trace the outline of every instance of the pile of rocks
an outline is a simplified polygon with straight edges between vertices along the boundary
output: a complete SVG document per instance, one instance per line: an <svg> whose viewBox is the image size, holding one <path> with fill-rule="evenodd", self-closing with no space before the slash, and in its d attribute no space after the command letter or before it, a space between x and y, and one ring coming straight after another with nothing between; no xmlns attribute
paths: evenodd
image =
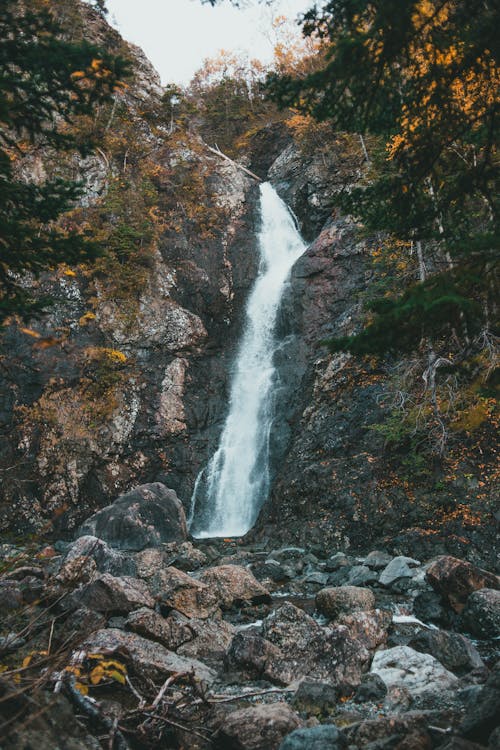
<svg viewBox="0 0 500 750"><path fill-rule="evenodd" d="M151 747L150 730L156 732L157 746L228 750L325 750L338 748L471 750L500 745L500 664L494 643L500 632L500 587L497 575L447 555L425 562L376 550L358 557L344 552L293 547L269 550L223 540L188 542L183 508L172 492L157 484L140 487L86 521L73 543L58 543L30 558L26 550L2 545L7 564L0 580L0 610L6 614L0 640L0 662L7 668L0 680L0 724L7 728L2 750L18 750L36 744L38 750L47 748Z"/></svg>

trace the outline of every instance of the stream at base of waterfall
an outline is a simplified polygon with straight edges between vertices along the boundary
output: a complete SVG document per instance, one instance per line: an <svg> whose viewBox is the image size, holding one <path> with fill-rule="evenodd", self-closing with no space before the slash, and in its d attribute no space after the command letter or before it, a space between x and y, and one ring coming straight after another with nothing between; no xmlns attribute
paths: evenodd
<svg viewBox="0 0 500 750"><path fill-rule="evenodd" d="M298 231L292 214L268 182L260 186L260 205L261 223L258 239L260 258L258 274L247 303L242 338L234 365L228 412L217 450L207 465L198 476L191 501L190 532L197 538L242 536L252 527L268 494L270 481L269 458L270 436L274 418L274 396L277 384L274 356L279 343L275 334L277 315L285 287L293 264L304 251L306 246Z"/></svg>

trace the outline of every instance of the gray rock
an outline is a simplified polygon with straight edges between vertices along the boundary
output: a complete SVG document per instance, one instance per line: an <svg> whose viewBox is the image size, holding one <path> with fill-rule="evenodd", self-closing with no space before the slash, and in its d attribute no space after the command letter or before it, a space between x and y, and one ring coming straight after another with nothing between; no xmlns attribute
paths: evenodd
<svg viewBox="0 0 500 750"><path fill-rule="evenodd" d="M144 678L163 681L169 676L175 673L192 673L197 681L210 685L216 679L216 673L200 661L179 656L158 643L154 643L136 634L112 628L100 630L92 634L79 647L93 653L98 653L102 651L108 654L119 650L125 660L131 667L132 671Z"/></svg>
<svg viewBox="0 0 500 750"><path fill-rule="evenodd" d="M444 667L460 676L467 674L473 670L485 667L479 653L471 641L463 635L439 630L425 630L417 634L408 644L412 648L420 652L428 653L435 657Z"/></svg>
<svg viewBox="0 0 500 750"><path fill-rule="evenodd" d="M500 634L500 591L488 588L484 588L470 594L466 601L465 607L462 613L462 623L467 631L480 638L497 638Z"/></svg>
<svg viewBox="0 0 500 750"><path fill-rule="evenodd" d="M362 587L368 584L378 582L379 577L376 572L365 565L356 565L351 568L347 580L347 584L353 586Z"/></svg>
<svg viewBox="0 0 500 750"><path fill-rule="evenodd" d="M297 711L309 715L326 715L332 711L336 706L339 695L336 687L324 682L316 681L307 678L301 681L292 699L292 704Z"/></svg>
<svg viewBox="0 0 500 750"><path fill-rule="evenodd" d="M285 736L303 724L295 712L285 703L281 703L263 704L235 711L226 716L214 738L214 747L218 750L277 750Z"/></svg>
<svg viewBox="0 0 500 750"><path fill-rule="evenodd" d="M327 573L323 573L318 571L312 571L306 575L303 580L307 583L316 584L320 586L325 586L329 580L329 576Z"/></svg>
<svg viewBox="0 0 500 750"><path fill-rule="evenodd" d="M284 655L278 647L261 636L244 631L236 634L232 640L224 659L225 669L230 672L234 671L243 673L247 679L265 679L277 685L288 685L292 680L292 674L290 668L286 665Z"/></svg>
<svg viewBox="0 0 500 750"><path fill-rule="evenodd" d="M149 608L141 608L129 614L125 624L126 629L130 630L148 639L160 643L169 649L175 651L184 643L193 638L193 633L189 625L189 619L178 612L173 612L167 619Z"/></svg>
<svg viewBox="0 0 500 750"><path fill-rule="evenodd" d="M175 492L159 482L139 486L130 492L121 496L112 504L102 509L92 516L80 527L77 536L92 535L104 540L111 546L118 549L138 551L147 547L154 547L166 542L186 540L187 534L186 520L183 507Z"/></svg>
<svg viewBox="0 0 500 750"><path fill-rule="evenodd" d="M251 564L250 568L252 573L259 581L266 580L270 580L274 582L283 582L293 578L293 572L290 566L284 565L277 561L272 559L267 559L264 561Z"/></svg>
<svg viewBox="0 0 500 750"><path fill-rule="evenodd" d="M364 560L363 565L367 566L375 570L379 570L384 568L390 563L393 558L393 556L386 552L378 550L373 550L375 551L370 552Z"/></svg>
<svg viewBox="0 0 500 750"><path fill-rule="evenodd" d="M68 563L83 557L88 557L95 562L97 570L102 573L106 572L116 576L136 576L136 566L133 558L129 555L125 555L109 546L105 541L94 536L88 535L84 535L72 542L67 550L62 562L62 569L68 566ZM64 575L63 570L60 570L60 575Z"/></svg>
<svg viewBox="0 0 500 750"><path fill-rule="evenodd" d="M448 625L450 620L448 610L444 607L444 603L442 597L434 591L422 591L414 598L413 609L415 616L425 623L438 623L442 625Z"/></svg>
<svg viewBox="0 0 500 750"><path fill-rule="evenodd" d="M384 586L389 587L399 579L404 578L410 578L413 576L412 567L419 566L420 562L411 558L403 556L399 556L392 559L391 561L382 571L379 578L379 583Z"/></svg>
<svg viewBox="0 0 500 750"><path fill-rule="evenodd" d="M190 619L187 624L191 632L191 638L178 647L177 652L180 655L200 660L219 671L222 667L224 657L232 641L235 631L234 625L222 619L208 620Z"/></svg>
<svg viewBox="0 0 500 750"><path fill-rule="evenodd" d="M348 586L326 588L318 592L315 599L317 608L319 612L334 620L344 614L350 614L356 611L373 609L375 605L375 598L370 589L360 587Z"/></svg>
<svg viewBox="0 0 500 750"><path fill-rule="evenodd" d="M83 606L98 612L117 613L126 613L141 607L153 608L154 600L144 582L130 577L115 577L107 573L99 575L91 582L74 591L68 598L70 606Z"/></svg>
<svg viewBox="0 0 500 750"><path fill-rule="evenodd" d="M0 581L0 611L4 612L6 611L18 609L23 606L23 598L21 590L18 583L13 581Z"/></svg>
<svg viewBox="0 0 500 750"><path fill-rule="evenodd" d="M327 559L325 566L325 570L329 572L333 572L337 570L342 567L350 567L353 563L352 559L348 557L348 556L341 552L338 552Z"/></svg>
<svg viewBox="0 0 500 750"><path fill-rule="evenodd" d="M387 687L384 681L378 674L372 673L368 673L363 676L360 684L356 690L354 700L356 703L371 702L375 702L377 703L383 701L387 693Z"/></svg>
<svg viewBox="0 0 500 750"><path fill-rule="evenodd" d="M407 689L412 697L416 697L426 693L439 693L445 690L456 688L458 683L457 677L443 667L435 658L428 654L420 653L407 646L400 646L382 651L378 651L375 655L371 667L371 672L380 676L389 689L394 687Z"/></svg>
<svg viewBox="0 0 500 750"><path fill-rule="evenodd" d="M489 743L490 738L500 725L500 662L497 662L485 685L476 693L476 697L468 704L463 718L458 729L459 734L469 740L483 744Z"/></svg>
<svg viewBox="0 0 500 750"><path fill-rule="evenodd" d="M346 736L334 725L327 725L298 729L289 734L280 745L279 750L344 750L349 745Z"/></svg>

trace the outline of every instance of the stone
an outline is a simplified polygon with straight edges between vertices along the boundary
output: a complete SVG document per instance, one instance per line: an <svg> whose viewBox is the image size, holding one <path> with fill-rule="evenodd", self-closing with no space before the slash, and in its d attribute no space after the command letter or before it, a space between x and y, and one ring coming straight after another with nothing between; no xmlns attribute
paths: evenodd
<svg viewBox="0 0 500 750"><path fill-rule="evenodd" d="M382 571L379 578L379 583L384 586L389 587L401 578L410 578L413 576L412 567L419 566L420 562L417 560L404 556L399 556L392 559Z"/></svg>
<svg viewBox="0 0 500 750"><path fill-rule="evenodd" d="M74 561L87 557L95 562L96 570L102 573L106 572L116 576L126 575L131 576L136 576L136 566L133 558L129 555L125 555L110 546L103 540L91 535L83 535L72 542L66 551L59 573L59 578L69 581L68 576L76 573L76 565Z"/></svg>
<svg viewBox="0 0 500 750"><path fill-rule="evenodd" d="M499 590L499 578L495 575L476 566L469 562L449 556L441 556L428 567L426 575L427 580L436 592L442 595L455 612L460 613L464 607L467 599L472 592L485 588Z"/></svg>
<svg viewBox="0 0 500 750"><path fill-rule="evenodd" d="M364 565L356 565L351 568L347 580L347 584L356 587L363 587L370 583L374 583L378 582L379 576L375 571Z"/></svg>
<svg viewBox="0 0 500 750"><path fill-rule="evenodd" d="M221 565L208 569L202 573L199 580L210 588L217 597L223 609L229 609L235 605L269 603L271 599L269 592L253 575L249 570L237 565Z"/></svg>
<svg viewBox="0 0 500 750"><path fill-rule="evenodd" d="M145 607L137 610L129 614L126 620L125 625L126 629L130 630L148 639L160 643L169 649L176 651L183 644L192 639L193 635L191 628L189 626L189 619L178 612L174 612L166 618L154 611Z"/></svg>
<svg viewBox="0 0 500 750"><path fill-rule="evenodd" d="M77 536L92 535L104 540L115 549L138 551L148 547L154 547L166 542L185 541L187 536L186 518L183 507L175 492L159 482L139 486L128 493L119 497L114 503L100 510L84 522L78 532Z"/></svg>
<svg viewBox="0 0 500 750"><path fill-rule="evenodd" d="M374 550L367 555L363 562L363 565L376 570L380 570L386 567L390 563L393 558L393 556L386 552L378 550Z"/></svg>
<svg viewBox="0 0 500 750"><path fill-rule="evenodd" d="M426 693L439 693L445 690L456 688L458 683L457 677L447 670L431 655L418 652L407 646L401 646L376 652L371 667L371 672L380 676L388 688L397 687L405 688L413 698Z"/></svg>
<svg viewBox="0 0 500 750"><path fill-rule="evenodd" d="M500 634L500 591L488 588L484 588L474 592L467 598L461 617L464 628L473 635L479 638L497 638Z"/></svg>
<svg viewBox="0 0 500 750"><path fill-rule="evenodd" d="M334 725L325 724L318 726L298 729L294 731L285 738L279 747L279 750L344 750L349 745L345 734Z"/></svg>
<svg viewBox="0 0 500 750"><path fill-rule="evenodd" d="M370 589L351 586L339 586L341 587L325 588L318 592L315 600L318 611L333 620L344 614L351 614L356 611L373 609L375 605L375 598Z"/></svg>
<svg viewBox="0 0 500 750"><path fill-rule="evenodd" d="M164 548L156 547L151 548L146 548L138 552L134 556L134 562L136 570L136 577L149 581L163 568L173 562L172 557L168 557Z"/></svg>
<svg viewBox="0 0 500 750"><path fill-rule="evenodd" d="M305 676L339 686L348 690L358 686L369 659L369 653L362 643L350 637L348 630L345 626L330 628L322 628L315 620L293 604L287 602L263 620L263 635L279 648L284 656L286 662L297 678Z"/></svg>
<svg viewBox="0 0 500 750"><path fill-rule="evenodd" d="M476 692L475 698L467 704L465 713L458 729L459 734L469 740L487 745L490 737L500 726L500 662L497 661L485 685Z"/></svg>
<svg viewBox="0 0 500 750"><path fill-rule="evenodd" d="M341 615L338 620L339 624L345 625L348 629L350 635L353 639L361 642L367 649L373 650L387 641L388 630L392 622L392 613L387 610L382 610L376 609L371 611L361 611L346 615Z"/></svg>
<svg viewBox="0 0 500 750"><path fill-rule="evenodd" d="M290 567L286 565L283 565L277 561L272 559L266 559L265 561L254 563L250 566L251 572L259 581L268 580L278 583L293 579L293 573Z"/></svg>
<svg viewBox="0 0 500 750"><path fill-rule="evenodd" d="M85 637L97 629L103 628L106 624L106 617L102 614L90 609L86 607L80 607L70 613L63 626L60 640L68 640L72 643L76 639Z"/></svg>
<svg viewBox="0 0 500 750"><path fill-rule="evenodd" d="M236 630L232 624L223 620L206 620L192 619L187 622L191 633L191 638L178 647L177 654L200 660L218 670L222 667L224 657L233 639Z"/></svg>
<svg viewBox="0 0 500 750"><path fill-rule="evenodd" d="M288 685L292 680L292 673L285 663L284 655L278 647L261 636L244 631L238 633L233 637L224 659L225 671L243 673L248 680L258 679L265 679L277 685Z"/></svg>
<svg viewBox="0 0 500 750"><path fill-rule="evenodd" d="M109 655L117 651L134 673L149 680L163 681L169 676L176 673L192 674L195 680L210 686L216 678L216 673L206 665L197 660L179 656L158 643L150 641L136 634L113 628L99 630L91 635L78 647L91 653L103 652Z"/></svg>
<svg viewBox="0 0 500 750"><path fill-rule="evenodd" d="M333 572L337 570L342 567L350 567L353 563L352 559L348 557L348 556L341 552L338 552L328 558L325 565L325 570L328 572Z"/></svg>
<svg viewBox="0 0 500 750"><path fill-rule="evenodd" d="M20 588L17 582L11 581L0 581L0 611L4 612L21 608L23 605L23 596Z"/></svg>
<svg viewBox="0 0 500 750"><path fill-rule="evenodd" d="M295 712L285 703L262 704L234 711L225 717L214 738L214 749L219 750L278 750L283 738L295 729L299 728L303 723Z"/></svg>
<svg viewBox="0 0 500 750"><path fill-rule="evenodd" d="M57 581L64 585L70 585L75 586L82 583L88 583L96 577L97 573L97 566L93 558L86 555L82 555L63 562L56 577Z"/></svg>
<svg viewBox="0 0 500 750"><path fill-rule="evenodd" d="M431 654L447 669L460 676L467 674L473 670L484 667L483 660L473 643L463 635L440 630L427 630L419 632L407 645L420 652Z"/></svg>
<svg viewBox="0 0 500 750"><path fill-rule="evenodd" d="M99 575L91 582L74 591L68 598L70 605L84 606L96 611L117 614L126 613L141 607L153 608L154 600L144 582L130 577L115 577L107 573Z"/></svg>
<svg viewBox="0 0 500 750"><path fill-rule="evenodd" d="M400 715L394 715L361 721L345 728L345 733L351 746L369 750L418 750L430 750L433 746L427 727L428 719L425 714L417 712L407 712Z"/></svg>
<svg viewBox="0 0 500 750"><path fill-rule="evenodd" d="M332 712L336 706L339 695L336 687L324 682L316 681L307 678L301 681L292 699L292 704L297 711L309 715L326 715Z"/></svg>
<svg viewBox="0 0 500 750"><path fill-rule="evenodd" d="M443 625L448 625L450 621L449 611L445 608L443 598L434 591L422 591L414 598L413 609L415 616L425 623L437 623Z"/></svg>
<svg viewBox="0 0 500 750"><path fill-rule="evenodd" d="M355 703L372 702L377 703L383 701L387 693L387 687L384 681L378 674L372 673L368 673L362 676L360 685L357 688L354 697Z"/></svg>
<svg viewBox="0 0 500 750"><path fill-rule="evenodd" d="M184 571L193 571L205 566L208 562L208 556L202 551L193 546L192 542L184 542L178 546L175 556L175 567ZM167 552L169 551L167 545Z"/></svg>
<svg viewBox="0 0 500 750"><path fill-rule="evenodd" d="M46 576L43 569L37 566L23 565L3 574L1 579L6 580L21 581L27 577L33 577L44 580Z"/></svg>
<svg viewBox="0 0 500 750"><path fill-rule="evenodd" d="M170 566L158 572L153 578L151 584L164 613L172 610L176 610L189 618L206 619L219 611L219 599L218 592L200 580L196 580L184 572Z"/></svg>

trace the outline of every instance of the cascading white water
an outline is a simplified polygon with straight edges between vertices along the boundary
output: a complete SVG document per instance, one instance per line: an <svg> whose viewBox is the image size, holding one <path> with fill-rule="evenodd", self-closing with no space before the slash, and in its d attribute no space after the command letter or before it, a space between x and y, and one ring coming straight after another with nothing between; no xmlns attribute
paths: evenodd
<svg viewBox="0 0 500 750"><path fill-rule="evenodd" d="M261 227L258 238L260 253L259 272L247 304L244 331L235 364L235 370L232 381L228 414L217 451L198 477L192 497L190 523L191 534L199 538L243 535L252 527L269 490L269 439L273 418L273 394L276 382L273 360L277 344L275 333L276 320L280 302L291 267L305 249L305 245L296 228L294 220L288 209L269 183L263 183L260 188Z"/></svg>

